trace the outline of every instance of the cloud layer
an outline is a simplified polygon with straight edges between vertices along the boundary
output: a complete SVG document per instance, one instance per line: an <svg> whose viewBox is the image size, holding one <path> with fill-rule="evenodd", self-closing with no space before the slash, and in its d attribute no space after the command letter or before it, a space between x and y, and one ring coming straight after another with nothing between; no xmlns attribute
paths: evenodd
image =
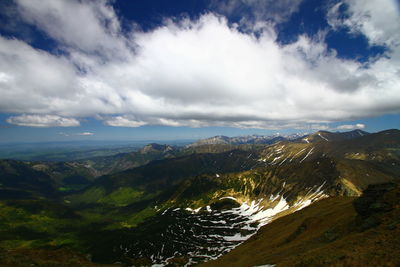
<svg viewBox="0 0 400 267"><path fill-rule="evenodd" d="M95 134L91 132L81 132L83 133L79 133L76 135L85 136L92 136Z"/></svg>
<svg viewBox="0 0 400 267"><path fill-rule="evenodd" d="M76 119L72 118L67 118L54 115L22 115L18 116L13 116L7 119L7 122L13 124L21 126L38 127L72 127L79 126L80 122Z"/></svg>
<svg viewBox="0 0 400 267"><path fill-rule="evenodd" d="M360 129L364 129L365 127L365 125L360 123L361 124L347 125L341 125L337 127L337 129L342 130L347 130Z"/></svg>
<svg viewBox="0 0 400 267"><path fill-rule="evenodd" d="M236 25L229 25L223 16L211 13L203 15L197 20L165 21L164 25L149 32L136 31L122 32L119 19L108 1L84 2L73 0L16 0L21 18L28 23L33 24L59 43L58 52L49 52L36 49L21 40L0 38L0 112L20 114L9 118L7 122L19 125L42 127L47 126L77 126L81 117L93 117L103 120L106 125L114 126L137 127L148 124L200 127L207 126L220 126L274 128L295 127L305 124L338 121L400 112L400 38L398 34L399 17L395 1L369 1L374 4L360 6L357 1L347 0L349 16L346 20L340 19L335 5L327 14L332 27L347 27L366 35L370 42L386 45L389 52L383 57L371 60L367 64L337 58L334 50L328 50L323 40L300 36L297 42L284 46L277 44L275 29L269 24L262 24L257 29L257 34L239 31ZM390 10L389 15L381 19L382 14L374 9L383 3Z"/></svg>

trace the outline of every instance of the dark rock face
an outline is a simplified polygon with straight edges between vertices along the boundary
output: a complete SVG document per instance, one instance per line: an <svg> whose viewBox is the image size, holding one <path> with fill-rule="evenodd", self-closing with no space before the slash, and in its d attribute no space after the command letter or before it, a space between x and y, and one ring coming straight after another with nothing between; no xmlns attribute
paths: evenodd
<svg viewBox="0 0 400 267"><path fill-rule="evenodd" d="M354 207L358 214L365 218L370 216L376 213L388 212L393 208L391 203L385 202L383 198L385 193L389 191L393 190L398 186L394 183L387 183L383 184L370 185L364 192L362 196L354 201Z"/></svg>
<svg viewBox="0 0 400 267"><path fill-rule="evenodd" d="M210 205L213 210L223 210L228 209L237 208L241 205L239 203L234 200L230 199L222 199Z"/></svg>
<svg viewBox="0 0 400 267"><path fill-rule="evenodd" d="M378 226L381 222L379 215L390 211L393 209L393 203L388 202L384 198L385 193L396 189L397 185L394 183L385 183L383 184L370 185L364 192L362 196L354 201L353 205L356 211L360 215L357 219L360 230L363 231Z"/></svg>

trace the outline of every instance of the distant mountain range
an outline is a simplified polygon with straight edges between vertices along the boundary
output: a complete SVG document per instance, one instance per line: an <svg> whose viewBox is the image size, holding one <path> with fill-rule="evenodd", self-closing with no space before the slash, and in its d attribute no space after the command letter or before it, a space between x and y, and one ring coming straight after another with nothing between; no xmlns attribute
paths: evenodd
<svg viewBox="0 0 400 267"><path fill-rule="evenodd" d="M188 147L192 147L204 145L209 145L228 144L232 145L251 144L272 144L280 141L293 140L304 136L300 134L293 134L285 136L277 135L266 136L260 135L251 135L231 137L223 136L216 136L204 139L198 140L197 142L187 145Z"/></svg>
<svg viewBox="0 0 400 267"><path fill-rule="evenodd" d="M244 241L250 239L243 246L243 252L261 240L269 240L271 232L285 231L285 225L290 225L286 233L272 241L289 263L288 253L297 246L305 248L296 252L309 253L304 250L321 249L327 244L336 240L343 245L349 237L360 241L359 229L349 227L357 223L354 218L360 212L352 210L353 200L361 196L370 185L394 183L392 190L400 180L400 130L389 130L371 134L358 130L342 133L321 131L304 136L273 136L212 137L184 147L155 144L149 144L134 152L69 162L24 162L12 160L0 160L0 214L5 215L0 218L0 257L16 267L17 253L42 255L37 249L70 248L78 260L84 258L78 253L89 254L94 262L108 264L119 262L129 265L147 266L152 264L183 266L210 261L210 266L235 266L233 258L239 261L237 266L249 266L280 263L281 258L268 254L269 247L262 253L270 255L264 258L254 255L252 260L238 258ZM379 220L384 220L383 227L398 227L394 215L373 215ZM361 218L360 224L380 232L374 219ZM349 257L359 257L360 262L367 262L368 248L360 247L364 254L342 254ZM314 267L324 263L312 256L302 254ZM360 211L372 205L387 212L381 200L374 200ZM290 263L308 265L299 257L291 259ZM384 244L374 243L374 251L384 251ZM324 252L318 252L327 262L336 263ZM394 193L391 204L400 197ZM303 236L303 232L311 235L310 239ZM13 254L1 253L12 249ZM212 262L225 254L221 261ZM319 231L314 237L312 228ZM335 218L342 219L335 224ZM330 221L326 225L321 220Z"/></svg>
<svg viewBox="0 0 400 267"><path fill-rule="evenodd" d="M267 136L259 135L251 135L231 137L223 136L216 136L204 139L199 140L186 146L191 147L206 145L231 144L229 145L254 144L272 144L283 141L287 141L300 140L312 142L324 140L327 141L333 141L356 138L362 136L367 135L370 133L360 130L355 130L347 132L336 132L320 131L316 133L308 135L299 133L287 135L279 135L279 134Z"/></svg>

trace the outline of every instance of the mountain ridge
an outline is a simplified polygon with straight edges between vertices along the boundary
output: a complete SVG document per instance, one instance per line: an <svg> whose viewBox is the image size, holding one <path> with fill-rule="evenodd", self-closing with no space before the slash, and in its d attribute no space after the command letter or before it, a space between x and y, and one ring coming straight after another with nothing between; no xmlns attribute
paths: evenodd
<svg viewBox="0 0 400 267"><path fill-rule="evenodd" d="M335 140L350 139L359 137L364 135L368 135L369 133L358 129L350 131L344 132L333 132L322 130L316 132L311 134L303 134L299 133L284 135L277 134L273 135L256 135L258 134L229 137L221 135L214 136L209 138L201 139L193 143L185 146L188 147L192 147L204 145L227 144L233 145L250 144L272 144L276 143L280 141L293 141L298 142L302 140L306 142L305 139L317 141L325 140L326 141L330 139Z"/></svg>
<svg viewBox="0 0 400 267"><path fill-rule="evenodd" d="M80 181L66 165L46 169L47 164L14 162L15 166L22 163L26 169L46 180L56 192L54 199L47 199L39 190L33 199L12 199L9 194L0 204L0 210L12 218L1 232L8 236L15 232L16 227L27 227L20 240L0 241L0 247L12 244L17 248L29 241L32 235L37 239L43 228L39 225L44 220L51 221L48 238L34 241L44 247L52 243L61 244L67 240L79 251L90 254L95 262L111 264L118 261L127 264L146 265L175 263L191 265L214 259L228 252L255 234L261 226L292 214L325 198L358 197L371 184L400 180L400 131L395 129L372 134L343 136L327 141L322 138L308 143L298 139L281 141L275 144L207 145L186 148L182 151L166 145L150 144L134 153L139 156L153 155L151 160L138 167L103 175L72 191L58 191L60 180ZM30 192L32 187L28 184L17 184L12 190L16 188ZM19 174L11 168L2 168L3 173ZM48 201L56 202L58 206L50 205ZM11 214L24 214L21 218ZM68 230L60 231L66 224ZM7 189L3 184L0 189ZM172 156L164 156L174 152ZM181 251L180 255L174 252Z"/></svg>

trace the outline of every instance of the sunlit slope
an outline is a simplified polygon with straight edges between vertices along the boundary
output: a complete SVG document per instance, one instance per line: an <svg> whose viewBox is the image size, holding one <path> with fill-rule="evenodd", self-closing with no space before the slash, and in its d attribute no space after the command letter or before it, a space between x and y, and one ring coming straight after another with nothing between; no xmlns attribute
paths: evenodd
<svg viewBox="0 0 400 267"><path fill-rule="evenodd" d="M322 139L316 142L310 143L300 142L284 142L268 147L261 152L260 161L264 162L267 168L276 168L280 169L284 168L283 166L292 164L304 166L306 171L307 163L313 162L316 164L311 169L318 170L322 161L330 161L335 171L337 190L345 191L344 194L358 195L368 184L387 181L393 178L398 178L400 171L400 130L389 130L374 134L363 135L358 138L352 139L341 139L337 141L331 141ZM288 174L288 176L296 175L297 171L294 170L292 174ZM307 170L311 175L311 170Z"/></svg>
<svg viewBox="0 0 400 267"><path fill-rule="evenodd" d="M157 210L173 206L197 208L212 204L223 197L235 197L241 203L263 198L263 205L272 206L282 197L290 204L304 200L317 191L323 191L326 196L344 195L357 196L370 184L386 182L398 179L400 175L399 153L400 149L400 135L398 129L379 133L361 136L355 139L346 139L338 141L321 141L313 143L283 142L262 148L258 147L248 150L235 150L222 153L203 153L152 162L144 166L102 177L97 180L89 187L83 191L67 197L66 201L75 207L86 209L100 208L103 212L110 208L114 212L133 214L145 210L146 215L155 214Z"/></svg>

